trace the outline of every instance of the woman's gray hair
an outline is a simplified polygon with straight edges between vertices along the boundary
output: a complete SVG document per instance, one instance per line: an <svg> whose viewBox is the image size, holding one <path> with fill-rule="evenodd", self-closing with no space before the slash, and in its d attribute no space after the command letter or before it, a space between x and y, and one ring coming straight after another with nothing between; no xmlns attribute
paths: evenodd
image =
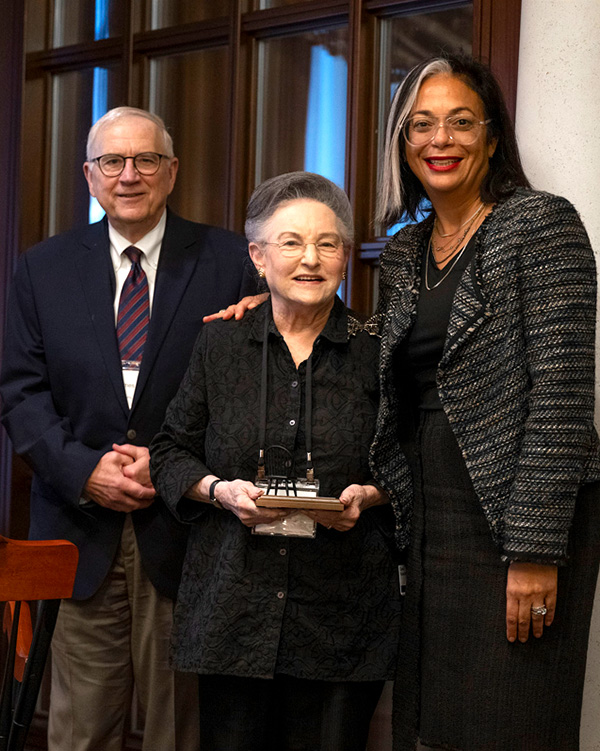
<svg viewBox="0 0 600 751"><path fill-rule="evenodd" d="M170 158L174 157L173 144L173 140L167 129L163 120L159 116L139 108L125 106L121 106L110 110L103 116L97 120L90 130L88 135L86 151L86 157L89 162L95 158L94 149L96 140L101 131L107 126L123 118L139 117L150 121L156 126L163 140L163 149L164 155Z"/></svg>
<svg viewBox="0 0 600 751"><path fill-rule="evenodd" d="M344 191L328 179L318 174L301 171L297 171L280 175L269 179L260 184L253 192L247 207L245 233L248 241L258 243L264 240L264 226L277 210L284 204L293 200L304 199L312 200L322 203L331 209L336 216L341 239L346 247L353 242L354 232L352 209L348 197Z"/></svg>
<svg viewBox="0 0 600 751"><path fill-rule="evenodd" d="M393 98L386 128L385 144L380 173L380 183L377 202L376 221L386 225L391 218L395 218L402 215L406 207L405 194L401 173L402 149L404 150L403 129L415 103L420 87L425 80L435 75L453 73L450 63L445 58L437 58L432 60L418 71L418 75L408 75L398 88Z"/></svg>

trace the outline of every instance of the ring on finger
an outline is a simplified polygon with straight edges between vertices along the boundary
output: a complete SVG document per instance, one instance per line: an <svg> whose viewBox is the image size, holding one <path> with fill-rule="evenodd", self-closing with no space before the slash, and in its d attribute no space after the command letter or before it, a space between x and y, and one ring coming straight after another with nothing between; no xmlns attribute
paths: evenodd
<svg viewBox="0 0 600 751"><path fill-rule="evenodd" d="M532 615L539 616L545 616L548 612L548 608L544 605L540 605L542 606L533 606L531 607L531 611Z"/></svg>

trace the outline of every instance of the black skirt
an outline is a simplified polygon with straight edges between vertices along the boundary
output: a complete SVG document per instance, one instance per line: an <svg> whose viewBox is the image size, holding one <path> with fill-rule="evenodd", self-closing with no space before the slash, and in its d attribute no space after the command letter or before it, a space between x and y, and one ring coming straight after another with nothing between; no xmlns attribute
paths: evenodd
<svg viewBox="0 0 600 751"><path fill-rule="evenodd" d="M443 411L423 412L416 439L408 451L414 475L415 494L411 545L408 554L408 578L394 700L394 751L414 751L418 737L428 747L466 751L578 751L580 717L589 629L600 556L600 484L584 485L579 494L571 533L568 565L559 569L557 609L553 625L545 630L541 639L530 638L525 644L507 642L505 624L507 564L501 560L448 421Z"/></svg>

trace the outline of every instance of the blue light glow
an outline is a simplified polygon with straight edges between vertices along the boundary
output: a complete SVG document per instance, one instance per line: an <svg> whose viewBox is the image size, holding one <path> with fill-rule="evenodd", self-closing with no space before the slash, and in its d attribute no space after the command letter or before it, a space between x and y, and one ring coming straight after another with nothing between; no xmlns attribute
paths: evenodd
<svg viewBox="0 0 600 751"><path fill-rule="evenodd" d="M93 75L92 118L91 124L95 123L97 120L105 114L108 108L108 70L105 68L94 68ZM104 39L109 37L109 0L96 0L95 13L95 40ZM104 212L95 198L90 197L89 212L89 223L98 221L104 216Z"/></svg>
<svg viewBox="0 0 600 751"><path fill-rule="evenodd" d="M95 32L94 36L95 40L104 39L109 38L109 0L96 0L95 9Z"/></svg>
<svg viewBox="0 0 600 751"><path fill-rule="evenodd" d="M343 57L331 55L325 47L318 46L311 49L311 67L309 95L307 113L307 128L305 146L305 170L321 174L336 183L339 187L344 188L345 168L347 63Z"/></svg>

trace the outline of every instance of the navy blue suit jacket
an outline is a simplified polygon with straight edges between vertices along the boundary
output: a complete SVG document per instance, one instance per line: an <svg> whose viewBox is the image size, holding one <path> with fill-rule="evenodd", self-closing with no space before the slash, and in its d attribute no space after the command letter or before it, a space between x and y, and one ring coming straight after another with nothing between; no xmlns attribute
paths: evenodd
<svg viewBox="0 0 600 751"><path fill-rule="evenodd" d="M94 504L82 508L79 500L87 478L113 442L147 446L161 425L168 404L180 384L204 316L256 291L244 239L223 229L186 221L169 212L158 266L149 331L132 408L128 408L122 379L114 316L115 281L109 248L107 219L48 239L20 257L10 299L0 390L2 398L2 421L16 449L33 468L30 535L32 539L64 538L76 543L81 554L73 597L81 599L91 596L101 585L115 556L125 515ZM187 538L187 529L175 520L159 498L149 508L133 512L132 516L145 571L160 593L175 597Z"/></svg>

